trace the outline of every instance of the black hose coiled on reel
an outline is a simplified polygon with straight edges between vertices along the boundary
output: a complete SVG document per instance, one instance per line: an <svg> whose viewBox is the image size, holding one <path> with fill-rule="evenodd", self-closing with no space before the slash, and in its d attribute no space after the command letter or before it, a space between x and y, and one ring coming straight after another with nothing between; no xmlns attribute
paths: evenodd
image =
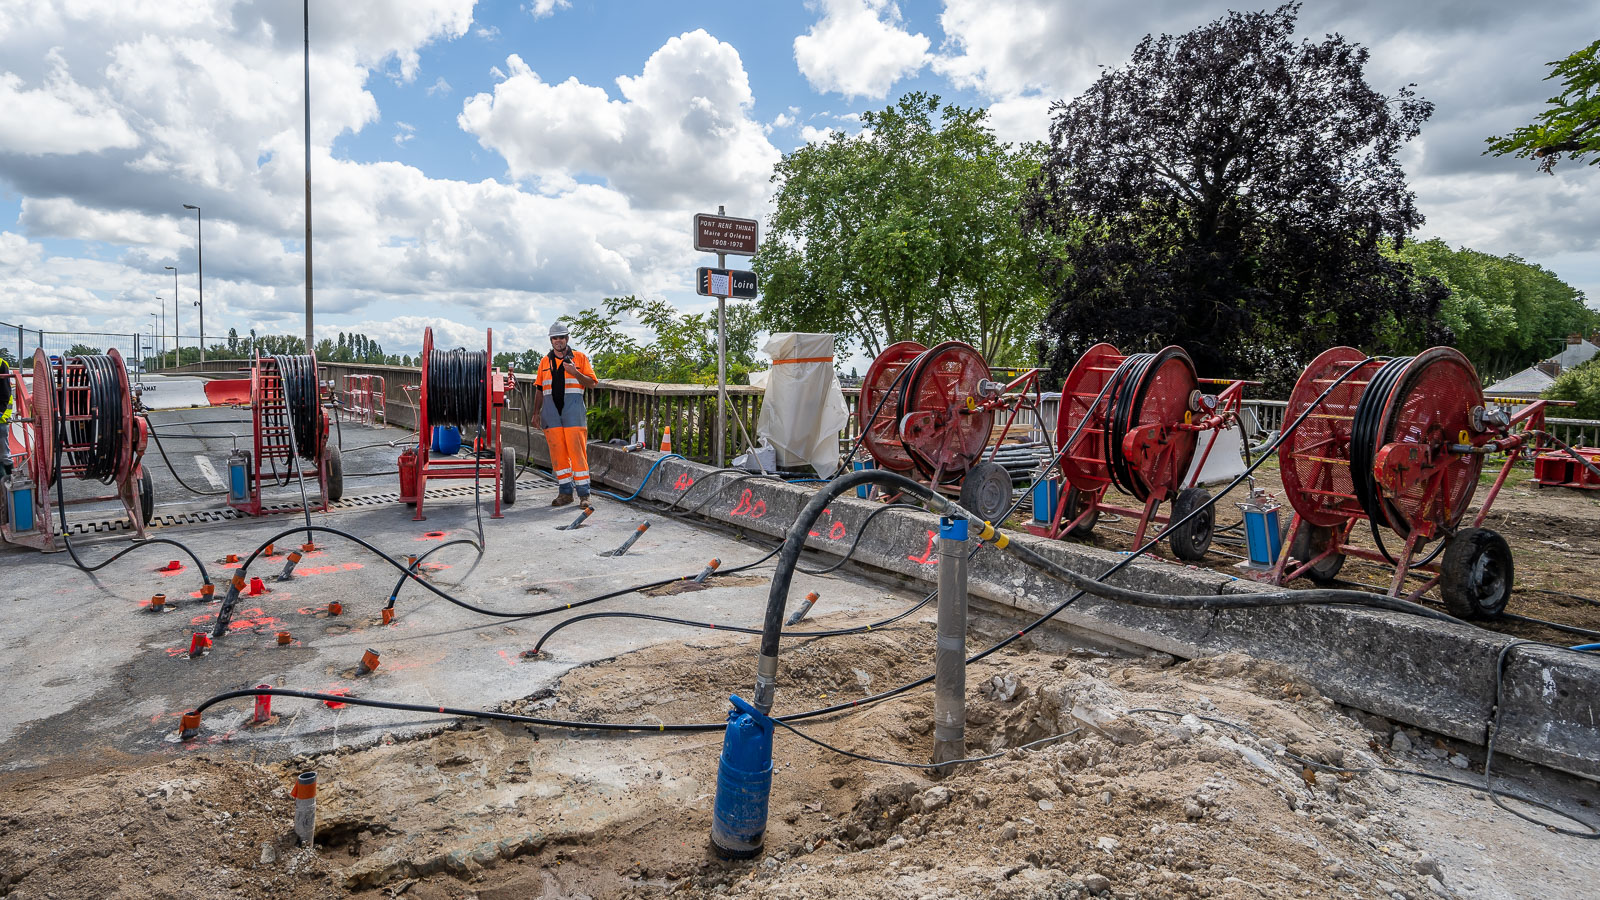
<svg viewBox="0 0 1600 900"><path fill-rule="evenodd" d="M1113 484L1121 491L1142 500L1146 498L1138 491L1139 484L1135 475L1129 467L1122 451L1123 440L1127 432L1130 418L1136 412L1134 401L1138 386L1156 355L1152 353L1136 353L1126 358L1111 375L1112 387L1107 404L1108 411L1104 441L1105 462Z"/></svg>
<svg viewBox="0 0 1600 900"><path fill-rule="evenodd" d="M83 477L108 484L114 481L121 461L127 453L131 437L124 429L127 411L132 402L131 395L122 389L120 376L121 363L108 355L86 355L63 360L57 385L57 441L61 444L85 445L86 449L68 453L71 464L85 467ZM91 415L88 421L66 422L65 415ZM59 478L59 469L51 472L51 484ZM67 390L88 388L87 394ZM76 364L84 367L81 371L73 369Z"/></svg>
<svg viewBox="0 0 1600 900"><path fill-rule="evenodd" d="M313 356L305 355L274 355L272 358L277 366L284 393L284 404L293 433L295 448L300 458L313 462L318 461L320 431L318 419L319 395Z"/></svg>
<svg viewBox="0 0 1600 900"><path fill-rule="evenodd" d="M1384 412L1402 374L1410 364L1412 357L1397 357L1383 364L1371 377L1357 404L1352 421L1349 447L1350 469L1354 495L1372 524L1395 528L1386 511L1373 474L1374 458L1383 438L1378 432Z"/></svg>
<svg viewBox="0 0 1600 900"><path fill-rule="evenodd" d="M1376 454L1387 437L1378 432L1390 402L1403 386L1402 381L1414 357L1398 357L1388 361L1373 374L1358 403L1352 419L1349 450L1353 492L1368 518L1370 532L1375 545L1385 559L1394 566L1401 564L1388 549L1379 526L1387 527L1403 537L1410 537L1410 523L1389 514L1389 506L1377 486L1373 468ZM1428 555L1412 561L1413 566L1425 565L1434 561L1444 550L1447 542L1440 541Z"/></svg>
<svg viewBox="0 0 1600 900"><path fill-rule="evenodd" d="M432 350L428 359L426 416L430 425L481 428L486 425L486 400L488 361L487 351L471 351L459 349L448 351Z"/></svg>

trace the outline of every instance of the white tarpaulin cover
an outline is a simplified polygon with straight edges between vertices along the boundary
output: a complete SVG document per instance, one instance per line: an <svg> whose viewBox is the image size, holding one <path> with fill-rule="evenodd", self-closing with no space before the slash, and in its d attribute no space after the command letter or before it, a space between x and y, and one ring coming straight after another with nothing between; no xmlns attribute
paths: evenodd
<svg viewBox="0 0 1600 900"><path fill-rule="evenodd" d="M1200 485L1209 485L1230 481L1243 473L1247 468L1243 459L1243 434L1238 425L1215 431L1201 431L1194 456L1182 483L1186 487L1194 478L1202 456L1206 455L1204 468L1199 470L1199 479L1193 483ZM1208 456L1206 448L1214 443Z"/></svg>
<svg viewBox="0 0 1600 900"><path fill-rule="evenodd" d="M774 333L763 349L774 360L765 387L765 395L756 431L775 448L779 465L786 468L809 463L820 475L829 476L837 468L840 456L838 436L847 423L849 414L834 367L834 336L830 334Z"/></svg>

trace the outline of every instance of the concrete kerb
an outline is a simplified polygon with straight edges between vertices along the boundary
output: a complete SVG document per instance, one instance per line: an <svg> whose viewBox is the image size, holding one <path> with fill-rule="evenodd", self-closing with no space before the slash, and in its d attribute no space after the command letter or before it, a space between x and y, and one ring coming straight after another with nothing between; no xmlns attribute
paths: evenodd
<svg viewBox="0 0 1600 900"><path fill-rule="evenodd" d="M1285 664L1338 703L1480 745L1494 708L1495 669L1499 651L1514 639L1478 628L1353 607L1300 607L1266 610L1162 611L1084 597L1056 617L1071 628L1188 659L1234 650ZM1550 648L1520 647L1507 664L1497 751L1600 780L1600 723L1593 708L1600 693L1600 659ZM774 538L784 535L812 493L812 487L756 477L731 486L738 473L673 458L661 463L639 493L642 498L669 503L683 496L680 508ZM879 514L857 547L854 561L933 584L937 569L932 516L911 510L893 510ZM1072 594L1071 587L1045 577L1003 553L983 551L972 562L968 582L975 595L1034 614L1045 612ZM1142 559L1116 575L1112 582L1144 590L1184 595L1263 592L1269 588L1209 570ZM813 530L808 547L842 553L878 504L849 497L834 502ZM637 489L659 453L629 453L608 445L590 444L591 468L597 480L628 493ZM1085 574L1104 571L1119 559L1119 554L1065 542L1014 534L1034 550ZM708 478L730 487L691 486Z"/></svg>

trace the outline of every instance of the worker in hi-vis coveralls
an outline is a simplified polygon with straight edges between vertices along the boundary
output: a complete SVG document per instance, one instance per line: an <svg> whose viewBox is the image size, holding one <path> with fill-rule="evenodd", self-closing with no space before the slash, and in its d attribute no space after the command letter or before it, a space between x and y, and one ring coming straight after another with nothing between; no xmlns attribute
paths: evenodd
<svg viewBox="0 0 1600 900"><path fill-rule="evenodd" d="M8 362L0 356L0 477L9 477L12 472L9 442L9 426L15 411L15 406L12 388L12 375Z"/></svg>
<svg viewBox="0 0 1600 900"><path fill-rule="evenodd" d="M558 485L558 494L551 506L563 506L573 502L574 488L580 505L589 506L590 476L587 454L587 425L583 388L597 386L598 380L587 356L570 348L568 327L559 323L551 327L549 334L551 350L541 359L536 377L534 402L540 411L540 422L546 439Z"/></svg>

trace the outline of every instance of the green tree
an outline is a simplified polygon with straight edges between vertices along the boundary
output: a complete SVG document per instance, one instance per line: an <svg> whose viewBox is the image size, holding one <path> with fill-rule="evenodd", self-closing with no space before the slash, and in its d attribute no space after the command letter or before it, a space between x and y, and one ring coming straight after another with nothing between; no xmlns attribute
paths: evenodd
<svg viewBox="0 0 1600 900"><path fill-rule="evenodd" d="M785 155L775 168L776 208L752 266L761 278L760 323L770 331L832 332L874 355L894 341L962 339L976 344L993 364L1006 364L1032 356L1027 343L1048 299L1035 261L1049 239L1022 233L1016 213L1022 190L1038 167L1038 148L1015 149L995 139L984 110L941 105L939 97L917 92L882 110L862 113L863 131L851 138L840 134Z"/></svg>
<svg viewBox="0 0 1600 900"><path fill-rule="evenodd" d="M267 355L300 355L306 352L304 339L298 336L288 335L267 335L257 336L252 328L251 337L253 349Z"/></svg>
<svg viewBox="0 0 1600 900"><path fill-rule="evenodd" d="M1558 375L1554 384L1543 393L1544 398L1554 400L1576 401L1577 406L1556 411L1560 416L1587 419L1600 419L1600 356L1564 371Z"/></svg>
<svg viewBox="0 0 1600 900"><path fill-rule="evenodd" d="M63 356L72 357L98 355L102 352L99 348L81 343L74 343Z"/></svg>
<svg viewBox="0 0 1600 900"><path fill-rule="evenodd" d="M664 299L644 300L631 296L604 299L599 308L590 308L559 319L571 329L573 345L588 354L599 378L678 383L715 384L717 371L717 332L715 311L682 314ZM747 380L748 373L756 367L756 338L761 329L757 312L750 304L729 304L726 317L727 370L729 384ZM624 318L631 318L650 333L651 339L643 343L623 328ZM530 372L536 367L541 353L532 351Z"/></svg>
<svg viewBox="0 0 1600 900"><path fill-rule="evenodd" d="M1483 152L1497 156L1512 154L1519 158L1533 157L1540 160L1538 169L1550 174L1564 152L1577 161L1593 153L1588 165L1600 164L1600 39L1562 59L1548 63L1552 70L1545 80L1561 78L1562 94L1547 100L1548 108L1537 116L1533 122L1519 127L1508 135L1487 138L1490 149Z"/></svg>
<svg viewBox="0 0 1600 900"><path fill-rule="evenodd" d="M1455 346L1468 356L1485 379L1496 380L1550 355L1555 341L1573 333L1588 335L1600 329L1600 313L1586 306L1584 294L1542 267L1512 255L1498 257L1465 248L1453 249L1438 238L1423 242L1407 242L1397 255L1410 265L1420 279L1435 278L1450 290L1440 307L1439 318L1455 334Z"/></svg>
<svg viewBox="0 0 1600 900"><path fill-rule="evenodd" d="M504 369L508 368L525 375L530 375L536 372L543 353L536 349L530 349L519 352L502 351L495 354L493 362L494 366Z"/></svg>

